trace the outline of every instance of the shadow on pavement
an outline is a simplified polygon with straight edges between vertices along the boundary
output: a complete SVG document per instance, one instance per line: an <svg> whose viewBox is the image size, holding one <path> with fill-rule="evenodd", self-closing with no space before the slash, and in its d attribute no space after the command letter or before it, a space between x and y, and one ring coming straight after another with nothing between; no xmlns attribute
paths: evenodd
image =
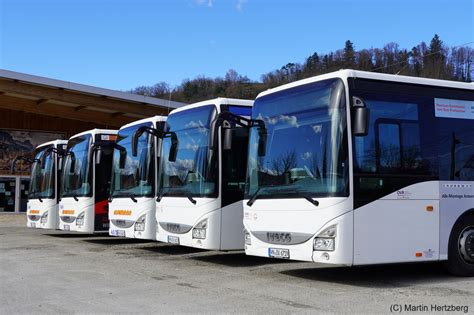
<svg viewBox="0 0 474 315"><path fill-rule="evenodd" d="M43 234L42 235L53 237L62 238L87 238L98 237L97 235L93 234L72 233L64 233L58 232L60 233L50 234L51 233Z"/></svg>
<svg viewBox="0 0 474 315"><path fill-rule="evenodd" d="M251 267L272 264L290 263L295 261L272 259L262 257L252 256L248 256L243 252L234 252L232 253L219 253L211 255L192 257L190 259L216 264L222 265L230 267Z"/></svg>
<svg viewBox="0 0 474 315"><path fill-rule="evenodd" d="M165 243L157 243L156 242L157 246L150 246L138 248L140 249L148 251L153 252L170 255L180 255L191 254L195 253L206 252L206 250L195 248L183 246L167 244Z"/></svg>
<svg viewBox="0 0 474 315"><path fill-rule="evenodd" d="M102 245L109 245L107 246L114 245L135 244L140 244L154 242L151 240L140 239L117 237L111 237L97 236L97 238L95 239L88 239L82 240L85 242Z"/></svg>
<svg viewBox="0 0 474 315"><path fill-rule="evenodd" d="M381 288L408 287L416 284L425 283L462 281L463 278L458 278L451 275L445 270L443 264L438 261L433 263L403 264L377 265L373 266L347 267L326 267L285 270L280 272L282 274L303 279L327 282L371 288Z"/></svg>

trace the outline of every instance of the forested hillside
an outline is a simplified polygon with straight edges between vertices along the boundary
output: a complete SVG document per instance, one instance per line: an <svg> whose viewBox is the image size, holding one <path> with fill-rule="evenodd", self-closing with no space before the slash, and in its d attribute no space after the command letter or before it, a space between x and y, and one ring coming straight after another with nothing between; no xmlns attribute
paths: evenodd
<svg viewBox="0 0 474 315"><path fill-rule="evenodd" d="M375 48L356 50L355 45L349 39L345 43L344 48L325 54L315 53L307 57L304 63L290 62L276 70L263 74L260 82L254 82L232 69L227 72L224 77L210 78L203 76L199 76L193 79L185 79L179 87L172 88L164 81L151 86L141 86L131 90L132 93L168 99L190 103L221 96L236 98L253 99L261 91L293 81L321 74L348 68L376 72L471 82L473 72L474 49L468 46L449 47L442 42L438 35L434 35L429 44L422 42L418 45L410 49L400 48L397 43L391 42L380 48Z"/></svg>

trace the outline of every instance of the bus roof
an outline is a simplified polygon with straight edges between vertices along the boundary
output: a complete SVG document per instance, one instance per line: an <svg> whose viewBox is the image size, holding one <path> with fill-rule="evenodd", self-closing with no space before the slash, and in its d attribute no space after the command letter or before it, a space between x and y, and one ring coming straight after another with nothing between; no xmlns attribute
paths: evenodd
<svg viewBox="0 0 474 315"><path fill-rule="evenodd" d="M58 146L56 145L63 144L67 144L67 140L63 140L57 139L59 140L55 140L47 142L40 144L36 147L36 149L46 146L52 145L56 147Z"/></svg>
<svg viewBox="0 0 474 315"><path fill-rule="evenodd" d="M344 80L348 78L359 78L393 82L406 83L431 86L454 88L470 90L474 90L474 84L470 83L454 81L434 79L425 78L391 74L379 73L347 69L346 69L341 70L304 79L293 82L264 91L258 94L257 98L294 87L333 78L340 78Z"/></svg>
<svg viewBox="0 0 474 315"><path fill-rule="evenodd" d="M99 129L95 128L95 129L88 130L74 135L70 137L70 139L84 135L89 134L93 135L100 134L117 134L118 132L118 130Z"/></svg>
<svg viewBox="0 0 474 315"><path fill-rule="evenodd" d="M148 122L153 122L166 121L167 116L161 116L158 115L154 116L131 122L120 127L120 130L123 129L136 125Z"/></svg>
<svg viewBox="0 0 474 315"><path fill-rule="evenodd" d="M183 106L179 108L175 109L170 112L170 114L178 112L189 109L212 104L217 106L222 105L232 105L249 106L249 107L253 106L253 100L245 100L241 99L225 98L219 97L217 98L203 101Z"/></svg>

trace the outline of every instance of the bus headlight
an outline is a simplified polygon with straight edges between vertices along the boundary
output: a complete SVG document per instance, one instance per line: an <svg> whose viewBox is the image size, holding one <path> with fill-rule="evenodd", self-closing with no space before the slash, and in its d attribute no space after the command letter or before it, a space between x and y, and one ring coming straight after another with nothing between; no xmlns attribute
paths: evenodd
<svg viewBox="0 0 474 315"><path fill-rule="evenodd" d="M78 226L82 226L84 224L84 220L85 212L82 212L77 216L76 221L76 225Z"/></svg>
<svg viewBox="0 0 474 315"><path fill-rule="evenodd" d="M251 237L249 232L245 229L244 230L244 241L246 245L251 245Z"/></svg>
<svg viewBox="0 0 474 315"><path fill-rule="evenodd" d="M134 230L137 231L143 231L145 230L145 226L146 214L144 215L142 215L136 222L134 226Z"/></svg>
<svg viewBox="0 0 474 315"><path fill-rule="evenodd" d="M335 239L336 235L337 227L336 225L332 225L320 233L319 232L318 236L314 239L313 248L316 251L334 251L335 249Z"/></svg>
<svg viewBox="0 0 474 315"><path fill-rule="evenodd" d="M48 217L48 211L46 211L41 217L41 223L47 223Z"/></svg>
<svg viewBox="0 0 474 315"><path fill-rule="evenodd" d="M206 237L206 232L208 224L208 222L207 218L198 223L193 229L192 232L192 238L195 239L205 239Z"/></svg>

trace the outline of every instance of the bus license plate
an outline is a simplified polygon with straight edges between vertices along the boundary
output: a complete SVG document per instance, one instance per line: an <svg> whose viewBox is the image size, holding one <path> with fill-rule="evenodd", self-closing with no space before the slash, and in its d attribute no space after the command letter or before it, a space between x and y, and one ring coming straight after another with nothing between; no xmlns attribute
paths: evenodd
<svg viewBox="0 0 474 315"><path fill-rule="evenodd" d="M179 237L173 236L168 236L168 243L179 245Z"/></svg>
<svg viewBox="0 0 474 315"><path fill-rule="evenodd" d="M270 248L269 247L268 252L269 257L275 258L288 259L290 258L289 249Z"/></svg>
<svg viewBox="0 0 474 315"><path fill-rule="evenodd" d="M64 225L64 230L66 231L70 231L70 226L68 225Z"/></svg>
<svg viewBox="0 0 474 315"><path fill-rule="evenodd" d="M36 225L33 221L31 224L31 228L36 228Z"/></svg>
<svg viewBox="0 0 474 315"><path fill-rule="evenodd" d="M123 230L111 230L111 234L112 236L125 237L125 231Z"/></svg>

